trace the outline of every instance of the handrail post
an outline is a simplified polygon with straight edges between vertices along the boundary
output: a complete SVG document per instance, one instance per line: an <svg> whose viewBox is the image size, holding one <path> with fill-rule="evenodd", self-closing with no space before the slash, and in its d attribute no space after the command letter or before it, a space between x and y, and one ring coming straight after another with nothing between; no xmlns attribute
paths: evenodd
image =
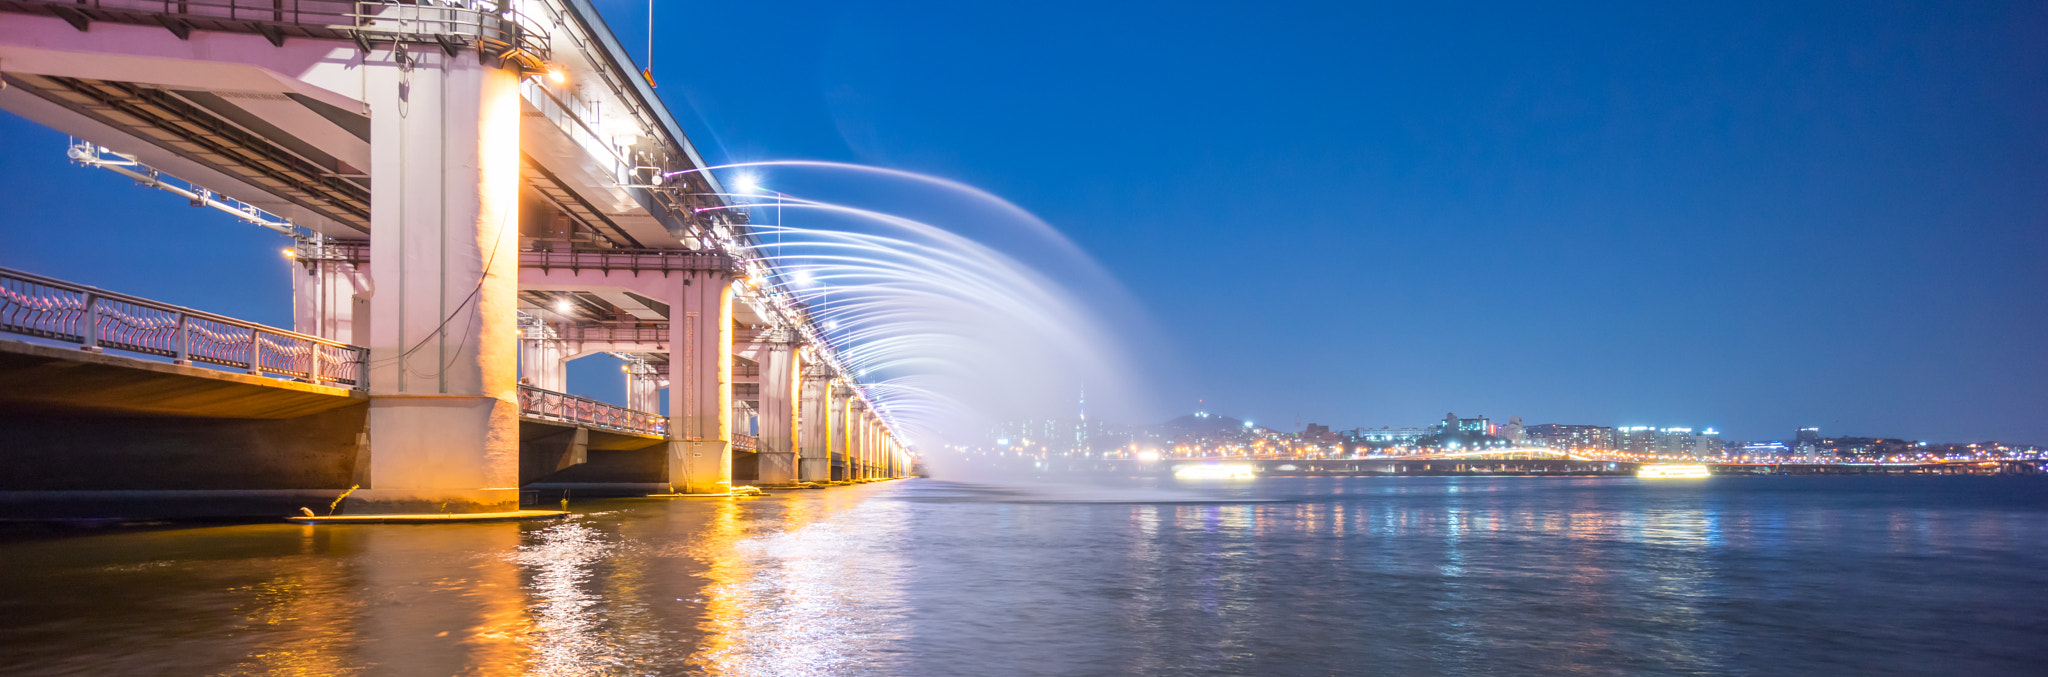
<svg viewBox="0 0 2048 677"><path fill-rule="evenodd" d="M261 352L260 339L262 331L252 326L248 354L248 370L251 375L263 375L261 365Z"/></svg>
<svg viewBox="0 0 2048 677"><path fill-rule="evenodd" d="M328 365L331 360L323 346L316 343L309 343L307 347L307 357L308 361L306 368L308 379L317 384L329 382L329 370Z"/></svg>
<svg viewBox="0 0 2048 677"><path fill-rule="evenodd" d="M177 314L177 335L174 363L183 366L190 366L192 362L189 355L190 345L190 329L188 325L189 315L181 312Z"/></svg>
<svg viewBox="0 0 2048 677"><path fill-rule="evenodd" d="M85 292L81 332L83 339L82 349L91 352L101 352L98 346L99 334L97 316L98 295L91 292Z"/></svg>

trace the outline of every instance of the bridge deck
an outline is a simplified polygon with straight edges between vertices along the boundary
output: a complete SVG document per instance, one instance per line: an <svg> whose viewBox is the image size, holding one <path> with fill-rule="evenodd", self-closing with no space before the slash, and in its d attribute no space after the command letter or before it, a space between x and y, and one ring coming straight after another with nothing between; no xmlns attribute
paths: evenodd
<svg viewBox="0 0 2048 677"><path fill-rule="evenodd" d="M368 401L365 393L348 389L86 351L74 348L37 345L20 341L0 340L0 409L111 413L132 415L264 419L295 418Z"/></svg>

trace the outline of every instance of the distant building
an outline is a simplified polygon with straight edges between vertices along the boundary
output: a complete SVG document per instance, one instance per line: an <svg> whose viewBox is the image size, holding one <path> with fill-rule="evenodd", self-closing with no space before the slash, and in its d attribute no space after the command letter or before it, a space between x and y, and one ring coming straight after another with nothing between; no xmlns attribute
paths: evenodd
<svg viewBox="0 0 2048 677"><path fill-rule="evenodd" d="M1340 442L1339 437L1331 431L1330 426L1312 423L1308 423L1300 438L1305 442L1321 445L1334 445Z"/></svg>
<svg viewBox="0 0 2048 677"><path fill-rule="evenodd" d="M1793 446L1793 454L1802 462L1815 462L1819 459L1821 444L1820 429L1815 427L1797 429Z"/></svg>
<svg viewBox="0 0 2048 677"><path fill-rule="evenodd" d="M1785 460L1792 455L1791 448L1781 441L1750 442L1741 447L1737 455L1745 457L1758 461L1778 461Z"/></svg>
<svg viewBox="0 0 2048 677"><path fill-rule="evenodd" d="M1526 427L1525 434L1530 441L1554 449L1594 451L1611 451L1616 448L1615 429L1611 427L1590 425L1541 424Z"/></svg>
<svg viewBox="0 0 2048 677"><path fill-rule="evenodd" d="M1489 435L1493 434L1492 426L1489 420L1483 416L1472 418L1460 418L1454 413L1447 413L1445 419L1436 425L1438 432L1449 433L1472 433L1482 435Z"/></svg>
<svg viewBox="0 0 2048 677"><path fill-rule="evenodd" d="M1673 458L1689 456L1694 452L1696 444L1696 436L1692 428L1674 428L1662 428L1656 431L1655 453L1660 457Z"/></svg>
<svg viewBox="0 0 2048 677"><path fill-rule="evenodd" d="M1360 428L1351 432L1350 436L1354 441L1374 446L1411 446L1432 433L1430 428L1400 428L1382 427L1380 428Z"/></svg>
<svg viewBox="0 0 2048 677"><path fill-rule="evenodd" d="M1651 455L1656 453L1658 436L1656 428L1647 426L1616 427L1616 449L1626 453L1645 455Z"/></svg>
<svg viewBox="0 0 2048 677"><path fill-rule="evenodd" d="M1668 458L1685 458L1698 454L1701 448L1700 436L1692 428L1678 427L1660 428L1649 426L1633 426L1616 428L1616 449L1627 453ZM1715 431L1712 444L1718 451L1719 434Z"/></svg>
<svg viewBox="0 0 2048 677"><path fill-rule="evenodd" d="M1527 444L1529 440L1522 418L1518 416L1512 416L1507 425L1501 427L1497 434L1516 446Z"/></svg>
<svg viewBox="0 0 2048 677"><path fill-rule="evenodd" d="M1695 439L1694 455L1700 458L1713 458L1723 456L1726 450L1719 432L1711 427L1700 432Z"/></svg>

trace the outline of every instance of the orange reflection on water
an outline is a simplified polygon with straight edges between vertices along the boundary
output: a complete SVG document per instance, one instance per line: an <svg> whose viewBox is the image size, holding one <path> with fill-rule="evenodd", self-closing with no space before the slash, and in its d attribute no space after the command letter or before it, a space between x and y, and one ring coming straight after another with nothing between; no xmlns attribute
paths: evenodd
<svg viewBox="0 0 2048 677"><path fill-rule="evenodd" d="M360 605L349 593L353 583L351 570L326 559L333 534L304 526L297 554L276 559L277 566L262 580L229 590L246 596L235 612L259 640L235 668L246 674L285 675L340 675L358 672L348 648L356 636L356 619Z"/></svg>
<svg viewBox="0 0 2048 677"><path fill-rule="evenodd" d="M826 498L807 497L777 502L730 502L719 505L692 554L705 564L703 642L689 661L693 668L720 675L830 675L887 664L887 653L902 640L900 622L904 605L900 583L903 565L890 541L902 538L907 509L901 503L885 501L842 501L845 495Z"/></svg>

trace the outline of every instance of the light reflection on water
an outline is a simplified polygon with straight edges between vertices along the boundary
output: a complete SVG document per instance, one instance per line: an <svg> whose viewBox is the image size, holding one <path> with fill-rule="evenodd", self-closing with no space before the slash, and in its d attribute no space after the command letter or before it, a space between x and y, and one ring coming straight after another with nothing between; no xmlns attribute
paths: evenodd
<svg viewBox="0 0 2048 677"><path fill-rule="evenodd" d="M749 501L602 500L561 523L318 527L261 525L129 531L0 543L0 674L904 675L1123 674L1607 674L2024 673L2048 659L2036 632L2048 624L2048 482L1986 478L1739 478L1661 487L1628 479L1385 478L1267 480L1221 488L1222 502L1166 487L1037 490L918 482L796 493Z"/></svg>

